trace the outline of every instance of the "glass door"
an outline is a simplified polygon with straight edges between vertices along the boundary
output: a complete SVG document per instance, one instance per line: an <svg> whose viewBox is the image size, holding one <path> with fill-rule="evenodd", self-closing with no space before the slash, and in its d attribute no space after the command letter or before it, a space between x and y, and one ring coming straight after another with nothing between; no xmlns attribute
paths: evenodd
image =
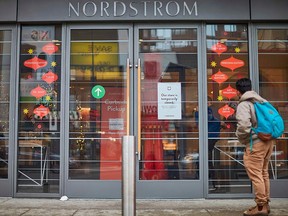
<svg viewBox="0 0 288 216"><path fill-rule="evenodd" d="M131 26L120 26L96 25L83 27L83 26L70 26L69 31L69 36L70 40L68 61L70 70L66 80L69 85L69 90L66 99L68 105L69 115L65 118L69 123L66 137L68 141L65 147L69 163L66 175L66 195L76 197L111 198L121 198L122 150L121 140L123 136L129 134L129 116L127 96L130 84L130 65L132 53L132 47Z"/></svg>
<svg viewBox="0 0 288 216"><path fill-rule="evenodd" d="M201 155L202 149L199 133L199 97L199 69L199 44L200 32L197 26L186 26L174 27L162 25L160 26L145 26L141 25L136 27L135 31L135 51L136 55L135 62L138 61L138 77L134 80L138 85L137 95L138 101L138 157L139 161L138 172L137 196L140 198L196 198L203 197L203 179L202 164L203 156Z"/></svg>
<svg viewBox="0 0 288 216"><path fill-rule="evenodd" d="M69 74L65 82L70 84L65 99L65 103L68 107L65 122L70 122L66 129L65 142L67 171L65 175L65 195L72 197L121 198L122 147L121 140L123 136L129 134L135 136L138 149L137 178L137 198L196 198L203 197L203 181L202 162L199 129L200 122L198 117L199 97L198 83L200 78L198 74L199 60L198 52L199 42L199 34L198 27L185 26L174 28L166 26L148 26L140 25L135 27L131 25L115 26L104 25L78 26L68 26L68 61Z"/></svg>

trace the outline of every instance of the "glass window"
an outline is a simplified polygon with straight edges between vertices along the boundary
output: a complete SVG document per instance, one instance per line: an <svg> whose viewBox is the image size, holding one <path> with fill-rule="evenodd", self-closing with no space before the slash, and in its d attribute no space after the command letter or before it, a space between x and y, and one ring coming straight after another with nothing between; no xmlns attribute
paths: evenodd
<svg viewBox="0 0 288 216"><path fill-rule="evenodd" d="M272 155L271 162L270 178L275 179L288 179L288 142L287 138L288 118L288 91L287 93L288 85L288 29L258 29L257 35L258 37L258 53L259 75L259 86L260 94L274 105L278 110L284 119L285 123L285 132L282 138L278 139L274 147L274 151Z"/></svg>
<svg viewBox="0 0 288 216"><path fill-rule="evenodd" d="M207 33L207 105L208 142L209 186L209 193L247 193L251 192L251 185L245 170L243 162L243 156L244 146L237 141L235 134L237 124L235 116L239 97L238 99L235 86L235 82L240 78L249 76L248 39L247 25L239 24L217 24L213 25L207 25L206 31Z"/></svg>
<svg viewBox="0 0 288 216"><path fill-rule="evenodd" d="M8 152L9 124L9 112L10 90L10 82L11 60L11 48L12 32L9 30L0 30L0 111L1 109L0 116L0 178L8 178Z"/></svg>
<svg viewBox="0 0 288 216"><path fill-rule="evenodd" d="M60 109L61 65L61 26L54 26L48 25L46 26L23 26L21 30L20 59L19 74L19 107L18 146L17 191L31 193L59 193L60 141Z"/></svg>
<svg viewBox="0 0 288 216"><path fill-rule="evenodd" d="M198 61L197 28L162 28L158 29L139 29L139 54L141 61L141 155L141 159L139 165L139 176L141 180L195 180L199 179L199 133L196 115L198 104Z"/></svg>

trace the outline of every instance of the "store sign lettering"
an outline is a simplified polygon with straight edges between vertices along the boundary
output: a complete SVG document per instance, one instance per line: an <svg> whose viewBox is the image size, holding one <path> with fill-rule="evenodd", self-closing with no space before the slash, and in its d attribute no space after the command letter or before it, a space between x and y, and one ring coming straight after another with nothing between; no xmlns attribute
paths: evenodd
<svg viewBox="0 0 288 216"><path fill-rule="evenodd" d="M166 15L173 17L180 15L187 16L198 16L198 11L197 2L185 2L170 1L166 2L158 1L131 1L133 2L115 1L111 2L105 1L96 2L92 1L88 1L83 4L80 2L75 3L69 2L69 17L74 16L78 17L83 15L87 17L92 17L96 16L107 17L113 16L114 17L121 17L125 16L134 17L141 16L141 15L145 17L150 16L147 11L152 11L152 15L155 17L161 17Z"/></svg>

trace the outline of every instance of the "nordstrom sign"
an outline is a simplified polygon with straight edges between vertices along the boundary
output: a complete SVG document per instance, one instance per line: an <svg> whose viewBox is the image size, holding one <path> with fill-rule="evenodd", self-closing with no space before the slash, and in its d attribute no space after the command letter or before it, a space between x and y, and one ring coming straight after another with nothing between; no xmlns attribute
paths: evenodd
<svg viewBox="0 0 288 216"><path fill-rule="evenodd" d="M173 17L180 16L185 18L190 17L194 17L198 16L198 10L196 1L129 1L113 1L87 1L85 2L81 1L69 2L69 17L83 17L81 16L90 17L99 17L103 18L108 17L122 17L130 18L142 17L155 18L168 17L166 16Z"/></svg>

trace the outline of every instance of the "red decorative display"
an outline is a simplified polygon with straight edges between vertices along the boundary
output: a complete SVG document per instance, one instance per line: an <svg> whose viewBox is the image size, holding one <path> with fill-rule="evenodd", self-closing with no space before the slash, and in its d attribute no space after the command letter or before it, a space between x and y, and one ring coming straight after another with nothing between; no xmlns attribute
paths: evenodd
<svg viewBox="0 0 288 216"><path fill-rule="evenodd" d="M48 71L47 73L43 74L42 79L43 80L49 84L53 83L54 82L58 79L58 75L52 72L53 71Z"/></svg>
<svg viewBox="0 0 288 216"><path fill-rule="evenodd" d="M220 65L223 67L231 69L233 71L237 68L239 68L243 66L244 66L245 63L242 60L234 58L232 55L230 58L223 60L220 62Z"/></svg>
<svg viewBox="0 0 288 216"><path fill-rule="evenodd" d="M234 114L235 110L226 104L226 105L218 110L218 112L220 115L225 117L226 119L230 116Z"/></svg>
<svg viewBox="0 0 288 216"><path fill-rule="evenodd" d="M228 76L219 70L217 73L213 74L211 78L212 78L212 80L220 84L224 82L228 79Z"/></svg>
<svg viewBox="0 0 288 216"><path fill-rule="evenodd" d="M26 67L34 69L35 71L40 68L45 67L47 65L47 61L39 58L38 57L34 57L31 59L29 59L24 62L24 66L26 66Z"/></svg>
<svg viewBox="0 0 288 216"><path fill-rule="evenodd" d="M42 97L47 94L46 90L42 88L38 85L39 86L35 88L30 91L30 94L38 99Z"/></svg>
<svg viewBox="0 0 288 216"><path fill-rule="evenodd" d="M52 43L49 43L42 47L43 52L47 53L48 55L52 55L54 53L58 51L58 46L56 46L56 45Z"/></svg>
<svg viewBox="0 0 288 216"><path fill-rule="evenodd" d="M50 111L49 108L46 107L42 105L40 105L40 106L34 109L33 113L41 117L41 119L45 116L49 114Z"/></svg>
<svg viewBox="0 0 288 216"><path fill-rule="evenodd" d="M228 87L222 90L222 95L228 98L229 100L234 97L237 96L237 90L233 88L229 85Z"/></svg>
<svg viewBox="0 0 288 216"><path fill-rule="evenodd" d="M220 56L221 54L222 53L227 51L227 46L225 44L218 42L218 43L213 45L211 48L212 51L215 52Z"/></svg>

